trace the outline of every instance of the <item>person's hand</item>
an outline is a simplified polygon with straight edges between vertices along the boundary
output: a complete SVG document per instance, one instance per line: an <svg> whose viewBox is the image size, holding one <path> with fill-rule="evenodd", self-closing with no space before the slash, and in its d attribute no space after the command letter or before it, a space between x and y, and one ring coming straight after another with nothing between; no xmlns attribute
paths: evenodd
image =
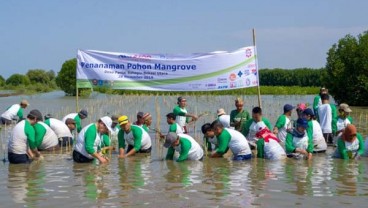
<svg viewBox="0 0 368 208"><path fill-rule="evenodd" d="M273 134L276 134L274 135L278 134L278 129L276 128L273 129Z"/></svg>
<svg viewBox="0 0 368 208"><path fill-rule="evenodd" d="M121 159L126 158L126 156L124 155L119 155L118 158Z"/></svg>
<svg viewBox="0 0 368 208"><path fill-rule="evenodd" d="M312 153L308 153L307 158L307 160L311 160L312 158Z"/></svg>
<svg viewBox="0 0 368 208"><path fill-rule="evenodd" d="M101 164L105 164L109 162L109 159L104 157L99 157L99 160Z"/></svg>
<svg viewBox="0 0 368 208"><path fill-rule="evenodd" d="M354 158L354 160L360 160L361 156L360 155L356 155Z"/></svg>

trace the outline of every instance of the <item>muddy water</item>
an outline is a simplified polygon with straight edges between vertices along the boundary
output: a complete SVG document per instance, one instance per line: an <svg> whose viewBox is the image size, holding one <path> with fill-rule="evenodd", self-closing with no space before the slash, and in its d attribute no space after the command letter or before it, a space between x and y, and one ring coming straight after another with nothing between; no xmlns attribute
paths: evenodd
<svg viewBox="0 0 368 208"><path fill-rule="evenodd" d="M111 163L107 165L89 164L75 164L71 159L70 152L56 152L45 155L45 160L27 165L9 165L9 163L0 163L0 207L150 207L289 207L293 206L304 207L344 207L348 206L366 207L366 197L368 193L368 179L367 175L368 159L364 158L359 161L345 161L333 159L329 156L333 151L331 146L327 154L316 155L311 162L288 159L284 161L274 162L254 159L246 162L232 162L229 158L215 159L205 158L203 162L189 162L179 163L161 160L166 153L161 144L154 138L152 155L141 155L134 158L119 160L116 154L111 154ZM106 114L126 114L131 117L138 111L150 111L154 118L153 127L167 132L164 116L175 106L175 97L133 96L123 98L119 96L109 96L96 94L90 99L81 99L80 107L87 108L90 114L88 121L82 121L85 125ZM189 133L201 143L200 127L204 122L214 120L216 108L223 107L228 113L233 107L234 97L188 97L189 111L199 114L207 112L196 124L191 126ZM50 113L59 118L75 109L74 98L66 98L59 92L26 97L32 105L25 112L37 107L44 113ZM263 96L264 115L274 123L281 112L283 103L312 102L314 96ZM353 118L363 130L366 120L367 110L363 108L354 108ZM0 98L0 111L2 112L8 105L19 102L20 97ZM246 96L246 108L250 110L256 104L256 97ZM3 128L1 134L2 140L8 136ZM0 155L2 160L5 146L1 145ZM151 137L156 138L152 131Z"/></svg>

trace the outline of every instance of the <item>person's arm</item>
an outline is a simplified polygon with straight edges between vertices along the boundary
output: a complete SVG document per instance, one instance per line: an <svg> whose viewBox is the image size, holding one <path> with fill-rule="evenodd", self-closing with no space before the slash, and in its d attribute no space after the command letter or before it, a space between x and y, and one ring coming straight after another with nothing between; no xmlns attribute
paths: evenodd
<svg viewBox="0 0 368 208"><path fill-rule="evenodd" d="M179 106L176 106L173 111L173 113L177 116L181 116L190 117L194 120L196 120L198 117L196 115L183 112Z"/></svg>
<svg viewBox="0 0 368 208"><path fill-rule="evenodd" d="M284 115L280 115L278 119L273 130L273 133L276 134L278 133L279 129L283 128L285 126L286 122L286 116Z"/></svg>
<svg viewBox="0 0 368 208"><path fill-rule="evenodd" d="M337 144L338 150L341 156L341 158L346 160L349 159L348 155L346 150L345 143L341 138L338 138Z"/></svg>
<svg viewBox="0 0 368 208"><path fill-rule="evenodd" d="M207 145L207 151L212 152L213 151L212 147L212 143L210 143L208 138L206 137L204 137L206 145Z"/></svg>
<svg viewBox="0 0 368 208"><path fill-rule="evenodd" d="M249 132L249 129L253 121L253 119L249 119L251 120L247 120L245 124L244 126L243 124L242 134L245 136L243 137L247 137Z"/></svg>
<svg viewBox="0 0 368 208"><path fill-rule="evenodd" d="M44 137L46 133L46 130L41 124L37 123L34 125L35 135L35 143L37 148L40 148L41 145Z"/></svg>
<svg viewBox="0 0 368 208"><path fill-rule="evenodd" d="M225 154L228 148L228 145L230 141L231 137L230 135L225 135L223 131L218 137L217 139L218 143L218 146L214 153L212 153L211 157L220 157L224 154Z"/></svg>
<svg viewBox="0 0 368 208"><path fill-rule="evenodd" d="M247 110L246 112L246 117L247 121L251 119L250 114Z"/></svg>
<svg viewBox="0 0 368 208"><path fill-rule="evenodd" d="M264 139L262 139L264 138L260 139L256 142L257 150L257 158L264 158Z"/></svg>
<svg viewBox="0 0 368 208"><path fill-rule="evenodd" d="M296 149L294 146L293 141L293 136L292 134L288 133L286 137L285 147L286 153L294 153Z"/></svg>
<svg viewBox="0 0 368 208"><path fill-rule="evenodd" d="M351 122L349 123L353 124L353 118L350 116L347 117L347 119Z"/></svg>
<svg viewBox="0 0 368 208"><path fill-rule="evenodd" d="M307 151L309 154L312 154L314 150L313 136L312 138L310 135L310 133L309 135L307 131L308 140L308 144Z"/></svg>
<svg viewBox="0 0 368 208"><path fill-rule="evenodd" d="M184 138L185 139L180 139L180 141L181 149L180 154L177 160L175 161L180 162L187 160L189 155L189 150L190 152L191 146L192 146L190 141Z"/></svg>
<svg viewBox="0 0 368 208"><path fill-rule="evenodd" d="M175 150L173 147L169 147L166 155L166 160L173 160L174 155L175 151Z"/></svg>
<svg viewBox="0 0 368 208"><path fill-rule="evenodd" d="M17 113L17 115L19 118L19 120L22 120L23 118L23 109L20 107Z"/></svg>
<svg viewBox="0 0 368 208"><path fill-rule="evenodd" d="M129 157L129 156L133 155L141 149L141 144L143 136L143 132L142 129L138 128L131 127L131 130L133 134L134 142L134 146L125 156L125 157Z"/></svg>
<svg viewBox="0 0 368 208"><path fill-rule="evenodd" d="M169 132L174 132L175 134L177 130L177 126L176 123L174 123L170 125L169 128Z"/></svg>
<svg viewBox="0 0 368 208"><path fill-rule="evenodd" d="M272 128L272 126L270 122L267 118L262 118L262 120L265 124L270 131Z"/></svg>
<svg viewBox="0 0 368 208"><path fill-rule="evenodd" d="M28 153L31 159L35 158L34 157L34 156L39 157L41 156L37 148L35 137L35 132L34 127L30 125L31 124L27 122L29 121L26 121L25 128L25 133L27 137L28 147L29 145L29 151L27 150Z"/></svg>
<svg viewBox="0 0 368 208"><path fill-rule="evenodd" d="M337 124L338 118L336 118L335 121L332 121L332 131L333 135L337 135L339 132L337 129Z"/></svg>
<svg viewBox="0 0 368 208"><path fill-rule="evenodd" d="M357 138L359 142L359 148L357 152L358 153L356 154L360 156L364 154L364 143L362 135L358 133L357 136Z"/></svg>
<svg viewBox="0 0 368 208"><path fill-rule="evenodd" d="M102 155L98 152L94 150L94 144L96 139L97 133L97 128L95 124L93 129L93 126L89 127L85 133L84 137L85 141L85 148L86 152L92 156L93 157L97 159L102 163L107 163L108 161L106 158L102 157Z"/></svg>
<svg viewBox="0 0 368 208"><path fill-rule="evenodd" d="M126 144L125 143L124 132L121 128L118 133L118 138L119 154L119 158L120 158L124 157Z"/></svg>
<svg viewBox="0 0 368 208"><path fill-rule="evenodd" d="M231 127L235 127L235 123L234 119L235 115L234 116L234 111L231 111L230 116L230 125Z"/></svg>
<svg viewBox="0 0 368 208"><path fill-rule="evenodd" d="M317 109L318 111L318 106L320 98L320 96L318 95L314 98L313 107L313 108L316 114Z"/></svg>
<svg viewBox="0 0 368 208"><path fill-rule="evenodd" d="M76 128L78 133L80 133L80 132L82 129L81 120L78 114L74 119L76 123Z"/></svg>

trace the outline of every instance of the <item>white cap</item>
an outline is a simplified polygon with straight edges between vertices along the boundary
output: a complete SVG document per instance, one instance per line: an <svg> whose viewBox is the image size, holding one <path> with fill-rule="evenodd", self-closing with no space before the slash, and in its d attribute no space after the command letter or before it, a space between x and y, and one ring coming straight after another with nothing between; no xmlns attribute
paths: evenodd
<svg viewBox="0 0 368 208"><path fill-rule="evenodd" d="M112 120L109 116L105 116L101 118L100 119L106 126L111 133L113 131L111 127L112 125Z"/></svg>
<svg viewBox="0 0 368 208"><path fill-rule="evenodd" d="M257 122L255 126L256 131L258 132L265 128L267 128L267 127L263 121L259 121L261 122Z"/></svg>

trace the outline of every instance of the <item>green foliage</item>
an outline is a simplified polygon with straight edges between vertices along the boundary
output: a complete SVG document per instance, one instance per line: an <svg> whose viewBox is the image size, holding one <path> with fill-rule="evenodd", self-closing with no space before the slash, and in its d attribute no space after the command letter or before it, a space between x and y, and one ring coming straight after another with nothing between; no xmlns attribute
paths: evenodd
<svg viewBox="0 0 368 208"><path fill-rule="evenodd" d="M32 69L34 70L29 70L26 75L27 75L31 83L34 84L38 83L39 84L49 85L50 81L51 81L49 76L48 75L46 71L39 69Z"/></svg>
<svg viewBox="0 0 368 208"><path fill-rule="evenodd" d="M1 87L5 85L5 80L0 74L0 87Z"/></svg>
<svg viewBox="0 0 368 208"><path fill-rule="evenodd" d="M26 86L30 84L30 80L29 79L26 75L18 74L14 74L12 75L6 80L6 84L8 85L15 86L24 85Z"/></svg>
<svg viewBox="0 0 368 208"><path fill-rule="evenodd" d="M327 74L325 81L326 85L329 89L329 92L333 95L335 100L339 103L345 102L349 104L349 105L364 106L368 105L368 35L368 31L367 31L357 37L347 35L341 39L329 49L326 66Z"/></svg>
<svg viewBox="0 0 368 208"><path fill-rule="evenodd" d="M260 84L264 86L298 86L307 87L314 86L318 87L322 86L322 81L323 81L322 77L326 74L326 69L318 69L302 68L299 69L286 70L284 69L261 69L259 73L260 73Z"/></svg>
<svg viewBox="0 0 368 208"><path fill-rule="evenodd" d="M71 59L64 62L61 69L56 78L56 82L57 86L61 88L67 95L70 95L75 96L76 94L76 67L77 61L74 57L74 59Z"/></svg>
<svg viewBox="0 0 368 208"><path fill-rule="evenodd" d="M49 78L49 80L54 80L56 77L55 72L52 70L47 71L46 73Z"/></svg>

